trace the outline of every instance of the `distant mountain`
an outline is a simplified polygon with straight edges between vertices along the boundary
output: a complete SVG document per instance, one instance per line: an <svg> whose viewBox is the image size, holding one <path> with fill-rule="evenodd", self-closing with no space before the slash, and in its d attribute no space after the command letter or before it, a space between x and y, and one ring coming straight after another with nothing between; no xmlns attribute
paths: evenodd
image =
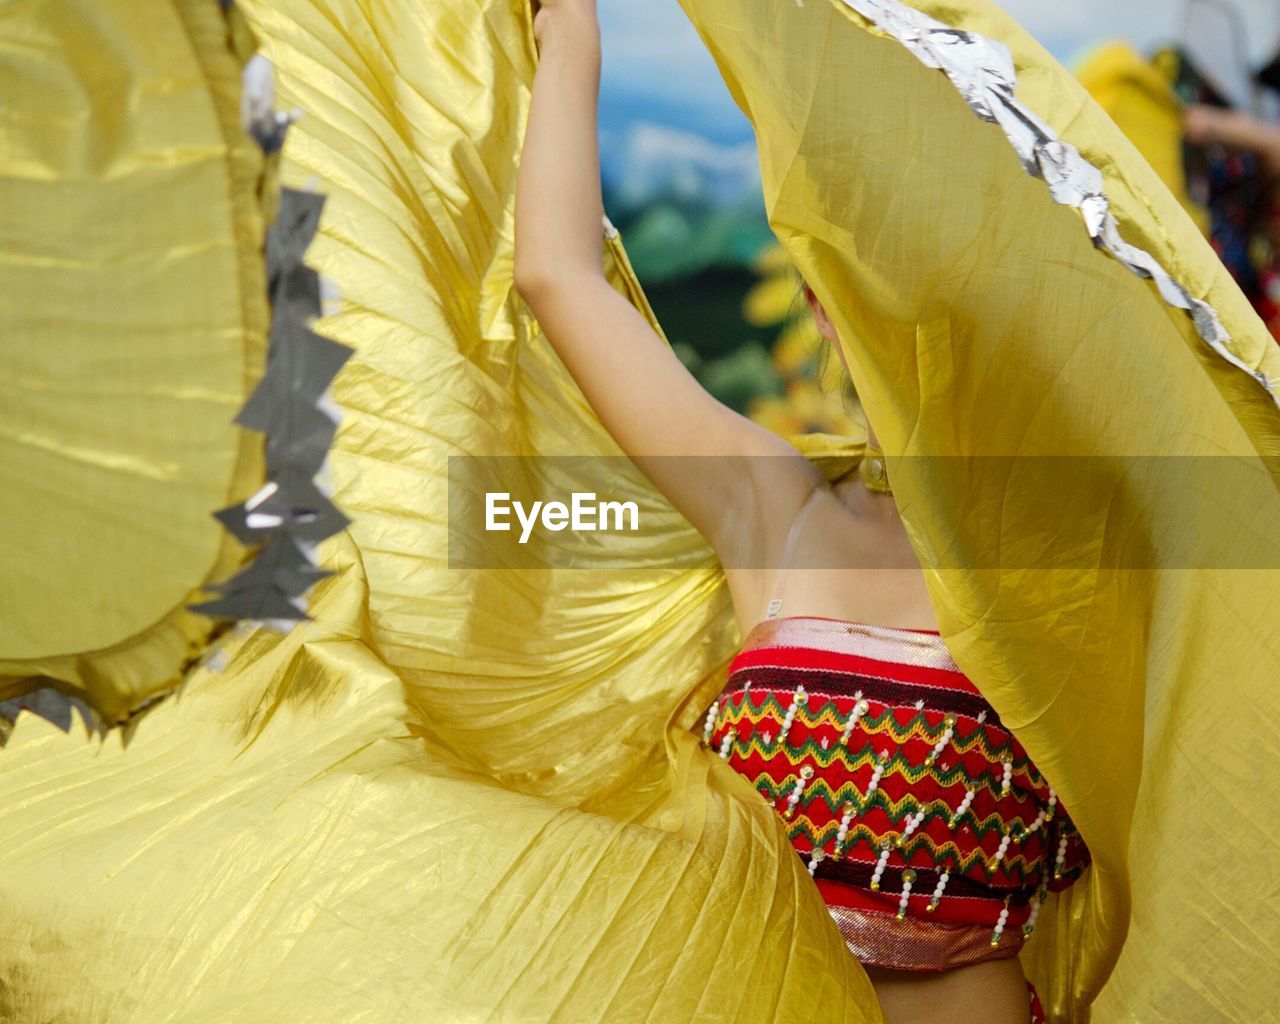
<svg viewBox="0 0 1280 1024"><path fill-rule="evenodd" d="M630 260L642 281L652 283L690 276L711 268L749 268L760 251L774 239L759 203L744 203L724 208L692 207L663 200L646 208L620 227Z"/></svg>
<svg viewBox="0 0 1280 1024"><path fill-rule="evenodd" d="M687 277L711 268L746 268L772 237L764 214L757 157L753 143L721 145L693 132L648 122L636 122L621 133L604 135L602 153L606 209L622 233L631 259L641 279L649 283Z"/></svg>
<svg viewBox="0 0 1280 1024"><path fill-rule="evenodd" d="M754 144L720 145L694 133L649 122L638 122L630 125L621 136L607 133L604 139L602 170L612 198L622 216L661 199L680 204L724 208L760 201L760 173Z"/></svg>

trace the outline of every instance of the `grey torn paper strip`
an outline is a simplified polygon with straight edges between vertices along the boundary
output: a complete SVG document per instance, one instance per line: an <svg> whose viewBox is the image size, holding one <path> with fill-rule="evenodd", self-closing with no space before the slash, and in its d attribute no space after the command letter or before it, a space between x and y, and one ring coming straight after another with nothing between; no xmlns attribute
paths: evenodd
<svg viewBox="0 0 1280 1024"><path fill-rule="evenodd" d="M12 727L21 712L33 714L48 721L65 734L69 732L73 723L72 709L77 710L87 730L105 736L106 728L102 718L80 698L65 694L51 687L44 687L4 701L0 701L0 723ZM5 745L8 729L0 727L0 748Z"/></svg>
<svg viewBox="0 0 1280 1024"><path fill-rule="evenodd" d="M204 588L220 596L189 608L213 617L264 623L280 629L308 617L303 597L316 581L332 574L318 567L315 544L345 528L349 523L315 479L324 474L328 452L340 418L327 390L353 350L311 331L308 324L320 315L324 288L320 276L302 260L319 226L324 196L282 187L276 217L266 236L267 291L272 310L266 371L235 420L240 426L265 434L267 482L248 500L214 514L241 543L261 546L254 558L231 578ZM254 59L244 69L245 126L268 154L280 148L291 118L271 114L272 91L269 65Z"/></svg>
<svg viewBox="0 0 1280 1024"><path fill-rule="evenodd" d="M305 323L319 314L318 277L301 262L318 225L324 197L283 188L277 220L267 236L268 279L273 312L266 372L236 419L240 425L266 434L267 484L247 501L218 511L215 515L241 543L264 545L254 559L231 579L206 588L222 596L190 607L196 612L222 618L283 622L307 618L302 598L316 581L330 574L314 564L314 545L345 528L349 522L316 484L337 429L336 407L325 398L330 384L353 350L311 331Z"/></svg>
<svg viewBox="0 0 1280 1024"><path fill-rule="evenodd" d="M1136 275L1153 281L1161 298L1171 307L1187 311L1200 338L1225 360L1255 379L1280 406L1279 383L1244 361L1232 349L1232 340L1213 306L1193 296L1151 254L1124 241L1104 190L1103 172L1085 159L1076 147L1058 137L1051 127L1015 99L1016 73L1011 55L1006 45L973 32L958 30L896 0L837 0L907 48L923 65L943 71L978 118L1000 126L1027 172L1044 180L1055 203L1079 209L1091 240Z"/></svg>
<svg viewBox="0 0 1280 1024"><path fill-rule="evenodd" d="M333 574L328 570L315 567L307 553L288 536L278 536L250 564L245 570L226 582L210 588L222 594L220 598L194 607L212 615L221 615L223 608L234 609L242 607L249 609L252 614L235 618L270 619L295 618L300 598L316 581Z"/></svg>

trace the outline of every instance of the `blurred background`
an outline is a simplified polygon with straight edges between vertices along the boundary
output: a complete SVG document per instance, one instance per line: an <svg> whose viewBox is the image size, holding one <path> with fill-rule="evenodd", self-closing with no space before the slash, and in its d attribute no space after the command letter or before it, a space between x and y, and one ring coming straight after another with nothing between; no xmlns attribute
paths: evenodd
<svg viewBox="0 0 1280 1024"><path fill-rule="evenodd" d="M606 210L622 234L633 264L676 351L713 395L780 433L861 433L858 411L844 394L838 360L826 358L797 293L797 281L765 221L752 131L727 92L711 59L675 0L598 0L604 51L601 109L602 165ZM1280 208L1275 187L1280 168L1280 0L1004 0L1001 5L1082 81L1140 149L1200 225L1275 335L1280 336Z"/></svg>

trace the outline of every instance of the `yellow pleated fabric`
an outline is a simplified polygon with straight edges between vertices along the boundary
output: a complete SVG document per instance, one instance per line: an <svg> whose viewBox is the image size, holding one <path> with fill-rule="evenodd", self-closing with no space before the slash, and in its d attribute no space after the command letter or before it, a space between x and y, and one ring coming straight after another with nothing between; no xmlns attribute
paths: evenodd
<svg viewBox="0 0 1280 1024"><path fill-rule="evenodd" d="M51 684L116 722L173 686L213 633L214 621L186 610L204 583L227 577L245 555L210 513L253 493L264 481L261 440L231 423L264 368L268 314L263 249L269 183L262 150L240 127L241 70L251 51L241 22L207 0L177 0L159 4L66 0L45 5L7 4L0 11L0 84L6 111L0 125L0 410L0 701Z"/></svg>
<svg viewBox="0 0 1280 1024"><path fill-rule="evenodd" d="M997 456L922 475L889 460L898 504L929 581L942 632L959 666L975 681L1053 784L1091 847L1094 865L1079 884L1047 904L1023 958L1054 1022L1094 1020L1150 1023L1272 1019L1280 1002L1280 920L1274 911L1280 792L1276 785L1280 588L1275 559L1280 414L1268 389L1207 347L1186 312L1164 304L1154 287L1092 244L1079 211L1053 203L1046 182L1026 174L1002 128L977 118L951 81L842 0L788 4L735 0L682 0L757 133L769 222L835 320L861 397L887 452L903 456ZM912 8L949 26L999 40L1013 51L1017 100L1099 168L1122 234L1217 310L1241 362L1277 382L1280 352L1184 211L1143 158L1072 77L993 3L922 0ZM1237 456L1249 466L1241 490L1209 490L1211 513L1187 511L1207 477L1187 469L1174 486L1152 466ZM1186 533L1253 546L1259 559L1186 559ZM1042 457L1068 455L1117 466L1106 472L1044 474Z"/></svg>
<svg viewBox="0 0 1280 1024"><path fill-rule="evenodd" d="M22 714L0 759L5 840L0 847L0 1019L27 1022L479 1022L879 1022L869 982L851 959L772 809L690 732L722 684L722 667L738 640L721 575L709 548L680 516L659 502L621 570L450 570L447 465L458 454L619 455L511 289L514 178L536 53L525 3L322 3L294 0L244 5L278 73L282 105L307 111L287 140L285 178L295 186L314 181L329 201L308 261L340 284L345 309L320 329L358 350L333 387L345 416L330 459L337 502L354 524L322 552L338 575L317 587L311 622L285 635L239 630L138 724L125 749L113 735L103 745ZM806 441L813 458L833 477L855 466L861 445L836 438ZM610 279L648 310L616 241L607 254ZM553 464L530 463L536 492L559 488ZM648 486L629 468L622 483L641 491ZM553 554L545 539L530 558Z"/></svg>

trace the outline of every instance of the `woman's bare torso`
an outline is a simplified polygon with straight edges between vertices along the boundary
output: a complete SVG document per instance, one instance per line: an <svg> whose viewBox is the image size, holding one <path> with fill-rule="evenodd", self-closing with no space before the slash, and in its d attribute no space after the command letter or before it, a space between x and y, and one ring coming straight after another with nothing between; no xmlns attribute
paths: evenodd
<svg viewBox="0 0 1280 1024"><path fill-rule="evenodd" d="M725 569L742 635L764 617L769 601L781 596L785 615L827 617L888 627L936 630L936 618L919 563L889 495L869 495L855 478L845 481L815 502L800 531L786 571L779 577L787 536L797 508L791 502L761 514L764 543L752 569Z"/></svg>

